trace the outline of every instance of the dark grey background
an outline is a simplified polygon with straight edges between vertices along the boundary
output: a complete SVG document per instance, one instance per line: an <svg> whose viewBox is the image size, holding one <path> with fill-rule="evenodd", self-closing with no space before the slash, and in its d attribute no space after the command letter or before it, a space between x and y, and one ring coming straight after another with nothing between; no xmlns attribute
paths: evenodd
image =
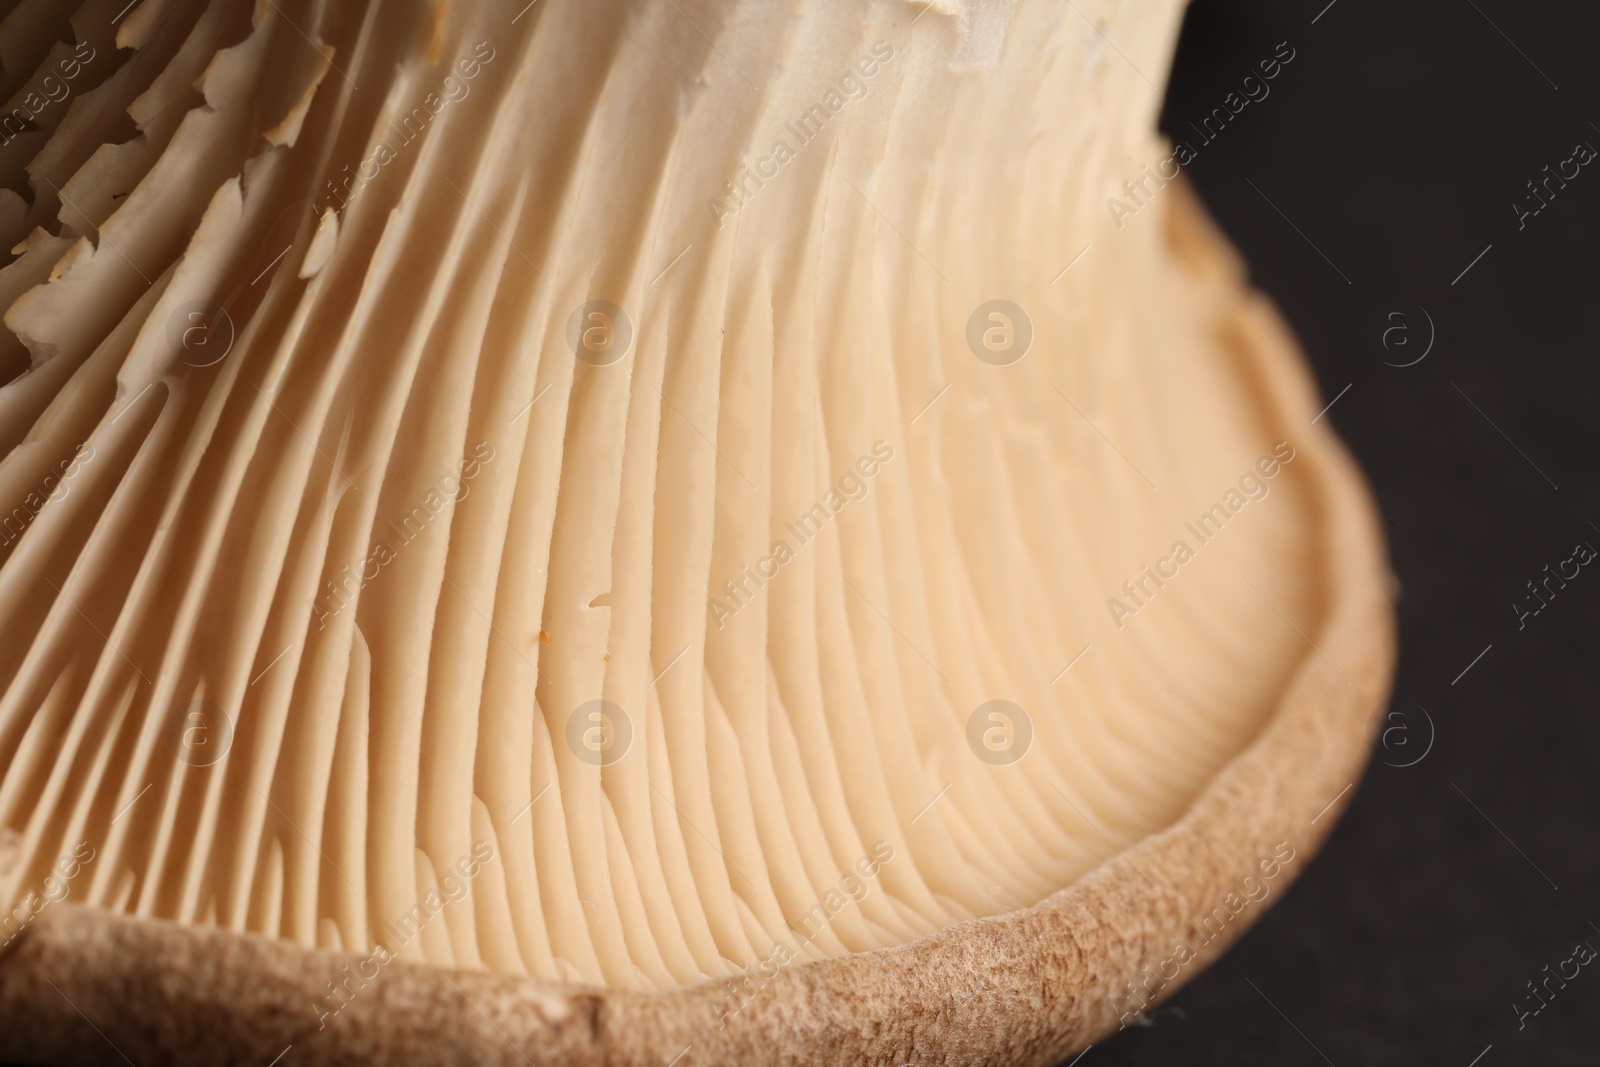
<svg viewBox="0 0 1600 1067"><path fill-rule="evenodd" d="M1597 62L1600 6L1590 2L1307 0L1196 0L1184 30L1162 127L1182 139L1276 44L1288 40L1297 57L1187 168L1192 182L1303 340L1327 400L1349 387L1326 415L1365 466L1385 514L1400 594L1401 657L1387 736L1326 848L1247 937L1149 1020L1088 1050L1078 1067L1124 1064L1444 1065L1489 1067L1600 1063L1600 960L1585 968L1520 1030L1514 1004L1531 1007L1527 985L1586 941L1600 950L1600 740L1597 649L1600 566L1587 567L1520 631L1513 603L1584 540L1600 549L1596 480L1600 159L1588 166L1519 231L1512 203L1582 140L1600 150ZM1408 324L1389 340L1425 341L1431 315L1437 342L1423 362L1401 369L1407 350L1381 345L1386 325Z"/></svg>

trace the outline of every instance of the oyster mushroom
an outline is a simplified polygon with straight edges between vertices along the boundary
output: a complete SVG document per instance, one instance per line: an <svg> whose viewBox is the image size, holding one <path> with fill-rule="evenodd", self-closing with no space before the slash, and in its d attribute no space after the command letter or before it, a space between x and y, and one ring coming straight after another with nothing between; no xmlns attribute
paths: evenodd
<svg viewBox="0 0 1600 1067"><path fill-rule="evenodd" d="M766 5L717 2L366 3L22 0L0 22L0 60L18 131L0 146L3 330L0 334L0 751L1 1055L48 1062L677 1063L1052 1063L1168 994L1224 948L1304 865L1360 768L1393 657L1383 554L1366 489L1326 424L1293 342L1204 217L1153 123L1182 8L1107 0ZM1106 211L1129 181L1137 212Z"/></svg>

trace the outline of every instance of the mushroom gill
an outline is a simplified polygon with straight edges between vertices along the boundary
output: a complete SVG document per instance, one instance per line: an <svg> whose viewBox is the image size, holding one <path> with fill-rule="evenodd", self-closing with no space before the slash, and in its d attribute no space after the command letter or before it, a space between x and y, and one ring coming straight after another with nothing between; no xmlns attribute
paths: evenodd
<svg viewBox="0 0 1600 1067"><path fill-rule="evenodd" d="M1230 342L1238 278L1185 252L1168 217L1189 196L1154 125L1182 5L1103 0L757 3L752 0L354 0L21 0L0 23L6 111L0 157L0 307L0 906L20 915L63 893L100 909L427 963L623 989L668 990L757 967L900 945L963 920L1032 905L1176 818L1264 724L1325 608L1323 523L1302 454L1323 447L1291 349L1266 366ZM1138 211L1107 218L1129 181Z"/></svg>

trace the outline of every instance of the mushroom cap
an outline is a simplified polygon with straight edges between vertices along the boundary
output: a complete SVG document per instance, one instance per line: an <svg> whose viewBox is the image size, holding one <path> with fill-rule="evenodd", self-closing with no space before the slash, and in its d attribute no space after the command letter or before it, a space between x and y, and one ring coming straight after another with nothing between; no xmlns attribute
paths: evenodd
<svg viewBox="0 0 1600 1067"><path fill-rule="evenodd" d="M737 0L521 3L21 0L0 21L0 88L14 104L0 144L0 307L0 917L0 1057L68 1061L401 1063L1052 1063L1167 997L1233 941L1306 865L1360 771L1392 671L1394 639L1381 534L1360 476L1325 422L1296 346L1176 172L1184 155L1152 132L1181 4L816 0L787 11Z"/></svg>

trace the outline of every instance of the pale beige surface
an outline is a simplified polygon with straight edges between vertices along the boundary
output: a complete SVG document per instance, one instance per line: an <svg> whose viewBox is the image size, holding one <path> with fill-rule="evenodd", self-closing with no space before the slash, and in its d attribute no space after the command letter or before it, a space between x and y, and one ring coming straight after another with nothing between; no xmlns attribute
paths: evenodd
<svg viewBox="0 0 1600 1067"><path fill-rule="evenodd" d="M227 933L433 965L612 990L594 1061L641 1062L680 1039L708 1061L833 1041L844 1062L890 1048L1039 1063L1099 1029L1138 967L1168 955L1177 919L1207 912L1282 841L1295 852L1271 892L1299 873L1325 826L1295 831L1353 778L1391 653L1379 545L1363 492L1317 412L1296 351L1174 180L1119 225L1104 202L1170 153L1152 129L1181 8L1176 3L803 4L791 14L753 3L255 4L144 0L119 23L95 0L71 16L25 1L1 28L8 85L62 61L31 36L86 41L95 53L33 131L0 148L0 174L26 175L35 195L0 194L0 231L21 253L0 271L7 331L0 331L0 500L26 529L0 548L0 903L34 902L65 854L90 846L64 905L48 905L8 951L0 1003L58 1022L35 977L66 983L113 1017L155 989L179 990L224 1041L317 1023L304 987L261 981L255 957L289 975L335 958ZM389 964L376 984L429 1006L382 1024L381 997L356 995L319 1037L326 1056L380 1024L450 1035L473 1026L441 973ZM996 297L1026 308L1034 338L1023 360L994 367L968 347L969 316ZM1022 706L1033 738L1019 762L987 761L973 713L996 698ZM631 337L599 358L574 359L569 324L595 298L621 305ZM582 713L603 698L627 747L595 761ZM724 980L764 972L755 1001L716 1027ZM195 701L229 722L208 724L213 764L179 741ZM1182 540L1194 556L1153 591L1144 572ZM457 975L513 1012L528 988ZM1225 531L1201 543L1192 523L1231 497ZM1272 455L1284 460L1249 501L1240 477ZM227 307L226 329L191 332L193 307ZM994 1023L975 1021L983 981L999 983ZM172 1053L179 1032L116 1031ZM802 139L793 123L815 105L827 129ZM459 896L399 937L423 902ZM353 196L322 181L369 170Z"/></svg>

